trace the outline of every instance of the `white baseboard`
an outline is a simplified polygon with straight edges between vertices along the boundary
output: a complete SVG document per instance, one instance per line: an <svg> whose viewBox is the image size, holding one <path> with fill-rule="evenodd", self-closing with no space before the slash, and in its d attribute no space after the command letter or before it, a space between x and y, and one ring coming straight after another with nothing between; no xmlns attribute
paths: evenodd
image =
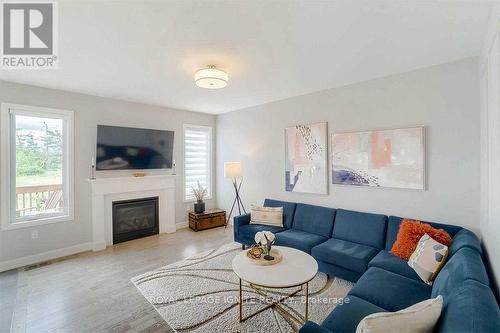
<svg viewBox="0 0 500 333"><path fill-rule="evenodd" d="M177 229L187 228L189 225L189 221L182 221L184 222L180 222L176 223L176 229L179 230Z"/></svg>
<svg viewBox="0 0 500 333"><path fill-rule="evenodd" d="M76 245L55 250L53 250L33 255L23 257L11 260L0 262L0 272L9 270L46 261L87 251L92 250L93 246L93 242L89 242Z"/></svg>
<svg viewBox="0 0 500 333"><path fill-rule="evenodd" d="M37 254L14 259L6 261L0 262L0 272L1 272L30 265L71 255L91 250L96 251L101 250L106 248L105 244L89 242L54 250L49 251ZM189 227L189 221L184 221L176 223L176 230Z"/></svg>
<svg viewBox="0 0 500 333"><path fill-rule="evenodd" d="M107 245L106 242L93 242L92 245L92 250L95 252L100 251L106 249Z"/></svg>

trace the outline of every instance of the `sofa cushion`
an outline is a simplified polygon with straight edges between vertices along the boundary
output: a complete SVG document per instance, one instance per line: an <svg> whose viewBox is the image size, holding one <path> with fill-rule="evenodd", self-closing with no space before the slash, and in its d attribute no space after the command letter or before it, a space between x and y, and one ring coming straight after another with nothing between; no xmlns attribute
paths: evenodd
<svg viewBox="0 0 500 333"><path fill-rule="evenodd" d="M377 267L400 275L417 281L421 280L414 270L409 266L407 262L392 254L386 250L382 250L369 262L368 267Z"/></svg>
<svg viewBox="0 0 500 333"><path fill-rule="evenodd" d="M444 297L444 306L439 320L434 332L444 333L469 332L498 332L500 328L500 311L491 289L483 284L473 280L467 280L453 290L448 296Z"/></svg>
<svg viewBox="0 0 500 333"><path fill-rule="evenodd" d="M283 226L287 229L291 228L292 226L294 216L297 203L276 200L270 199L265 199L263 207L283 207Z"/></svg>
<svg viewBox="0 0 500 333"><path fill-rule="evenodd" d="M438 295L443 295L444 298L452 291L460 286L464 281L469 279L477 281L485 285L489 285L489 280L483 263L480 254L476 251L470 248L465 247L456 252L446 263L437 276L433 284L432 291L432 297L436 297Z"/></svg>
<svg viewBox="0 0 500 333"><path fill-rule="evenodd" d="M362 298L367 301L385 309L389 311L398 311L426 299L430 298L431 292L431 287L422 282L419 282L409 278L375 267L371 267L358 281L348 294Z"/></svg>
<svg viewBox="0 0 500 333"><path fill-rule="evenodd" d="M354 296L347 296L342 304L338 304L322 323L321 326L330 330L335 333L351 333L356 331L356 327L363 318L373 313L386 312L386 310L361 298ZM349 302L346 302L348 298Z"/></svg>
<svg viewBox="0 0 500 333"><path fill-rule="evenodd" d="M464 247L468 247L477 251L481 254L482 250L480 242L477 236L472 232L466 229L462 229L455 234L453 238L452 243L449 248L449 254L448 252L449 257L453 256L457 251Z"/></svg>
<svg viewBox="0 0 500 333"><path fill-rule="evenodd" d="M293 229L299 230L318 235L325 237L330 237L331 235L336 211L335 209L306 204L298 203L295 212L293 223Z"/></svg>
<svg viewBox="0 0 500 333"><path fill-rule="evenodd" d="M386 230L387 219L386 215L359 212L341 209L338 209L335 218L333 233L333 237L344 240L366 245L377 248L382 249L384 245Z"/></svg>
<svg viewBox="0 0 500 333"><path fill-rule="evenodd" d="M388 219L386 238L385 247L386 250L391 250L392 247L397 237L397 234L399 230L399 226L404 218L394 216L390 216ZM463 229L462 227L451 225L442 224L422 221L424 223L428 223L433 227L439 229L444 229L452 238L456 234Z"/></svg>
<svg viewBox="0 0 500 333"><path fill-rule="evenodd" d="M310 254L313 247L323 242L328 240L328 238L318 235L294 229L290 229L276 234L276 245L292 247L303 251Z"/></svg>
<svg viewBox="0 0 500 333"><path fill-rule="evenodd" d="M329 329L322 327L315 323L311 321L308 321L300 328L299 333L331 333L331 331Z"/></svg>
<svg viewBox="0 0 500 333"><path fill-rule="evenodd" d="M368 246L333 238L313 248L311 252L312 256L317 259L325 262L347 268L354 271L363 273L367 269L369 261L380 251L378 249Z"/></svg>
<svg viewBox="0 0 500 333"><path fill-rule="evenodd" d="M276 233L286 230L282 227L275 226L260 224L251 224L247 225L244 225L240 226L239 231L239 236L243 238L251 239L253 240L255 236L256 233L262 231L270 231L274 233Z"/></svg>
<svg viewBox="0 0 500 333"><path fill-rule="evenodd" d="M321 261L323 260L316 259L319 267L318 270L332 277L336 277L352 282L357 282L364 272L357 272L344 267Z"/></svg>

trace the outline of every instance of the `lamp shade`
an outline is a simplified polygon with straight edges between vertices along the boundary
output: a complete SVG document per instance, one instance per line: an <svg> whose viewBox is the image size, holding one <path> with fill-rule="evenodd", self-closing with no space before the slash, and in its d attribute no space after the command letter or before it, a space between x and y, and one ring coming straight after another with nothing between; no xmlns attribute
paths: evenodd
<svg viewBox="0 0 500 333"><path fill-rule="evenodd" d="M228 162L224 163L224 177L227 178L240 178L242 177L242 173L241 162Z"/></svg>

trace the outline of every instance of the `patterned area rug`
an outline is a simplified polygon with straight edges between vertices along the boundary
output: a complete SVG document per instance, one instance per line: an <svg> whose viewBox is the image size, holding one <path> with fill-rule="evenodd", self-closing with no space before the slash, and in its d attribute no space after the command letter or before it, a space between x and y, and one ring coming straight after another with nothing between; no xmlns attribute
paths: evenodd
<svg viewBox="0 0 500 333"><path fill-rule="evenodd" d="M131 280L143 295L164 319L175 331L183 332L296 332L301 326L275 308L270 308L240 324L238 303L239 280L232 270L231 263L235 255L241 251L240 244L231 243L214 250L204 252L184 260L141 275ZM343 298L352 287L352 283L336 278L330 278L325 274L320 272L309 284L310 299L309 304L309 319L321 323L335 306L343 302ZM264 298L244 284L243 299L243 316L250 314L267 305ZM303 319L305 307L304 292L300 292L292 298L282 303L285 310ZM278 298L283 295L293 292L294 288L286 289L265 289L269 297Z"/></svg>

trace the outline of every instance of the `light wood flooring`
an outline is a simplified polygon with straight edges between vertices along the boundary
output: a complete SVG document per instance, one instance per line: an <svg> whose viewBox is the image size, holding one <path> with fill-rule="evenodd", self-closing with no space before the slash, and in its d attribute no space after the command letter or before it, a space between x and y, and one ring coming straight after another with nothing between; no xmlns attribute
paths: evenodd
<svg viewBox="0 0 500 333"><path fill-rule="evenodd" d="M88 252L72 256L41 266L0 273L0 332L81 332L173 332L130 281L132 277L177 261L197 253L231 242L233 238L233 229L224 227L197 232L182 228L173 234L164 234L140 239L116 245L99 252Z"/></svg>

